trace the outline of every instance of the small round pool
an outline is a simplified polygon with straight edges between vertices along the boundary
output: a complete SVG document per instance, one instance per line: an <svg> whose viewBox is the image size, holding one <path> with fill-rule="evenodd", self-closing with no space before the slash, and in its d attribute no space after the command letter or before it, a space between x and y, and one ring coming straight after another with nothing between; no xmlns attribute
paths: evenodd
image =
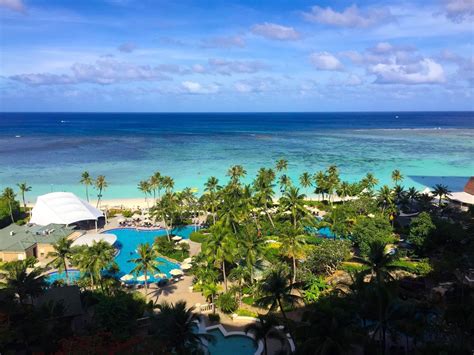
<svg viewBox="0 0 474 355"><path fill-rule="evenodd" d="M222 334L220 330L216 329L208 331L209 334L213 335L215 342L208 344L208 350L211 355L225 355L229 354L238 355L254 355L257 350L257 347L255 341L249 337L244 335L228 335L227 337Z"/></svg>
<svg viewBox="0 0 474 355"><path fill-rule="evenodd" d="M64 272L59 272L56 271L49 273L46 275L48 283L53 283L56 281L66 281L66 273ZM76 269L68 269L68 273L69 281L72 282L79 280L80 276L80 271Z"/></svg>

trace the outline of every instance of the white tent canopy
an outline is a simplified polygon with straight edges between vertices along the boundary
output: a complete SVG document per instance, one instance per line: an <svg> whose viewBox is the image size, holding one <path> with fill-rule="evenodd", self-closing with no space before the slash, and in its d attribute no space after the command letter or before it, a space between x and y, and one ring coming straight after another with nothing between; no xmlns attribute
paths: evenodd
<svg viewBox="0 0 474 355"><path fill-rule="evenodd" d="M75 240L72 244L72 246L81 246L83 245L92 246L94 242L104 241L111 245L113 245L117 239L116 235L112 234L86 234L82 236L81 236Z"/></svg>
<svg viewBox="0 0 474 355"><path fill-rule="evenodd" d="M35 205L32 211L32 216L30 222L39 225L44 226L50 224L61 224L68 225L76 222L88 220L96 220L100 217L104 216L102 212L85 201L82 200L72 193L66 192L52 192L38 197Z"/></svg>
<svg viewBox="0 0 474 355"><path fill-rule="evenodd" d="M451 200L454 200L464 204L467 204L474 205L474 195L472 195L466 192L452 192L449 197L450 197Z"/></svg>

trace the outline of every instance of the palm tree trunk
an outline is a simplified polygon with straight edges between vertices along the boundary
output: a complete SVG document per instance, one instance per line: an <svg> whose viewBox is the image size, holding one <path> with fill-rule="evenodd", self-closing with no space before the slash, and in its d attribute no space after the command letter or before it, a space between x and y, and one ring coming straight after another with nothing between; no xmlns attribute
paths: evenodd
<svg viewBox="0 0 474 355"><path fill-rule="evenodd" d="M26 212L26 207L25 194L23 190L22 192L22 197L24 209L25 214Z"/></svg>
<svg viewBox="0 0 474 355"><path fill-rule="evenodd" d="M145 298L148 294L148 290L147 275L147 270L145 267L144 273L145 279L144 284L145 282Z"/></svg>
<svg viewBox="0 0 474 355"><path fill-rule="evenodd" d="M15 222L14 220L12 208L11 202L9 199L8 201L10 216L13 224Z"/></svg>
<svg viewBox="0 0 474 355"><path fill-rule="evenodd" d="M226 274L225 261L224 259L222 263L223 274L224 282L225 290L227 293L227 279Z"/></svg>
<svg viewBox="0 0 474 355"><path fill-rule="evenodd" d="M66 282L68 286L69 284L69 277L68 272L66 259L63 260L65 272L66 278Z"/></svg>
<svg viewBox="0 0 474 355"><path fill-rule="evenodd" d="M293 255L292 259L293 267L293 272L292 283L295 283L296 281L296 259L294 255Z"/></svg>
<svg viewBox="0 0 474 355"><path fill-rule="evenodd" d="M86 194L87 202L89 202L88 186L86 183L85 188L86 186Z"/></svg>

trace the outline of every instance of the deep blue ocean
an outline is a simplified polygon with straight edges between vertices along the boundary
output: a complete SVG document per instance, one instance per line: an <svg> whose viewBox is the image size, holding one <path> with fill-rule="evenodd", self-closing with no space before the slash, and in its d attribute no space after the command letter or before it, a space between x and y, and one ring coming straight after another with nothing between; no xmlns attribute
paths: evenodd
<svg viewBox="0 0 474 355"><path fill-rule="evenodd" d="M406 177L404 185L422 188L438 182L446 183L454 190L461 189L466 177L474 174L474 112L392 112L383 113L0 113L0 189L26 180L33 188L28 199L49 191L72 191L82 196L84 188L78 184L82 171L87 170L94 176L104 174L110 183L103 198L139 197L138 182L157 171L175 178L177 190L187 186L201 189L205 180L213 174L225 182L227 168L234 164L242 164L248 170L249 180L261 166L272 167L277 159L284 158L290 161L288 173L296 183L303 170L313 173L332 164L339 166L343 178L354 181L370 171L376 174L381 183L390 183L390 171L399 168Z"/></svg>

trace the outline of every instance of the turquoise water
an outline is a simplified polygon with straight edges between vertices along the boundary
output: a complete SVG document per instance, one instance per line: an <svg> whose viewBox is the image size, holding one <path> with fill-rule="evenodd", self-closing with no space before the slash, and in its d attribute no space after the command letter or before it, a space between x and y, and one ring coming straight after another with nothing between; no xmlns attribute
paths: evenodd
<svg viewBox="0 0 474 355"><path fill-rule="evenodd" d="M47 281L50 283L60 280L66 281L66 276L65 272L57 273L59 272L52 272L47 275ZM80 276L80 272L79 270L71 269L72 270L68 270L68 273L69 281L73 283L75 281L79 280Z"/></svg>
<svg viewBox="0 0 474 355"><path fill-rule="evenodd" d="M295 182L302 171L315 172L332 164L338 165L344 180L355 181L370 171L375 173L381 184L390 183L390 172L399 168L406 178L403 184L406 188L413 185L421 189L439 182L447 183L453 191L461 189L466 177L474 173L474 114L470 112L406 112L402 113L328 113L234 114L39 114L0 114L0 190L24 180L33 187L26 198L33 203L35 196L52 191L71 191L84 198L86 189L78 183L82 172L87 169L94 177L104 174L110 186L103 193L104 199L142 197L136 183L157 171L174 178L176 190L187 187L198 187L202 193L204 181L213 174L224 184L228 167L234 164L242 164L248 172L247 182L254 177L259 167L272 167L277 159L286 158L289 162L288 174ZM90 196L97 195L93 189Z"/></svg>
<svg viewBox="0 0 474 355"><path fill-rule="evenodd" d="M229 354L238 355L253 355L257 349L254 341L250 338L246 336L242 336L236 335L225 337L220 331L216 329L208 332L213 335L216 341L213 345L211 342L208 346L209 353L212 355L225 355Z"/></svg>
<svg viewBox="0 0 474 355"><path fill-rule="evenodd" d="M117 229L108 230L104 233L111 233L117 236L117 240L115 246L119 249L119 253L116 257L115 260L118 265L120 270L119 277L130 273L135 266L136 265L128 261L138 256L136 249L139 244L148 243L152 244L156 237L166 237L166 230L138 230L131 228L121 228ZM173 269L179 268L179 264L174 263L162 258L157 259L163 264L159 266L160 272L153 272L153 274L160 273L165 273L168 277L170 276L169 272ZM194 231L194 226L185 226L185 227L173 230L173 233L183 237L184 239L188 239L191 232ZM149 274L150 277L149 282L154 282L159 281Z"/></svg>

